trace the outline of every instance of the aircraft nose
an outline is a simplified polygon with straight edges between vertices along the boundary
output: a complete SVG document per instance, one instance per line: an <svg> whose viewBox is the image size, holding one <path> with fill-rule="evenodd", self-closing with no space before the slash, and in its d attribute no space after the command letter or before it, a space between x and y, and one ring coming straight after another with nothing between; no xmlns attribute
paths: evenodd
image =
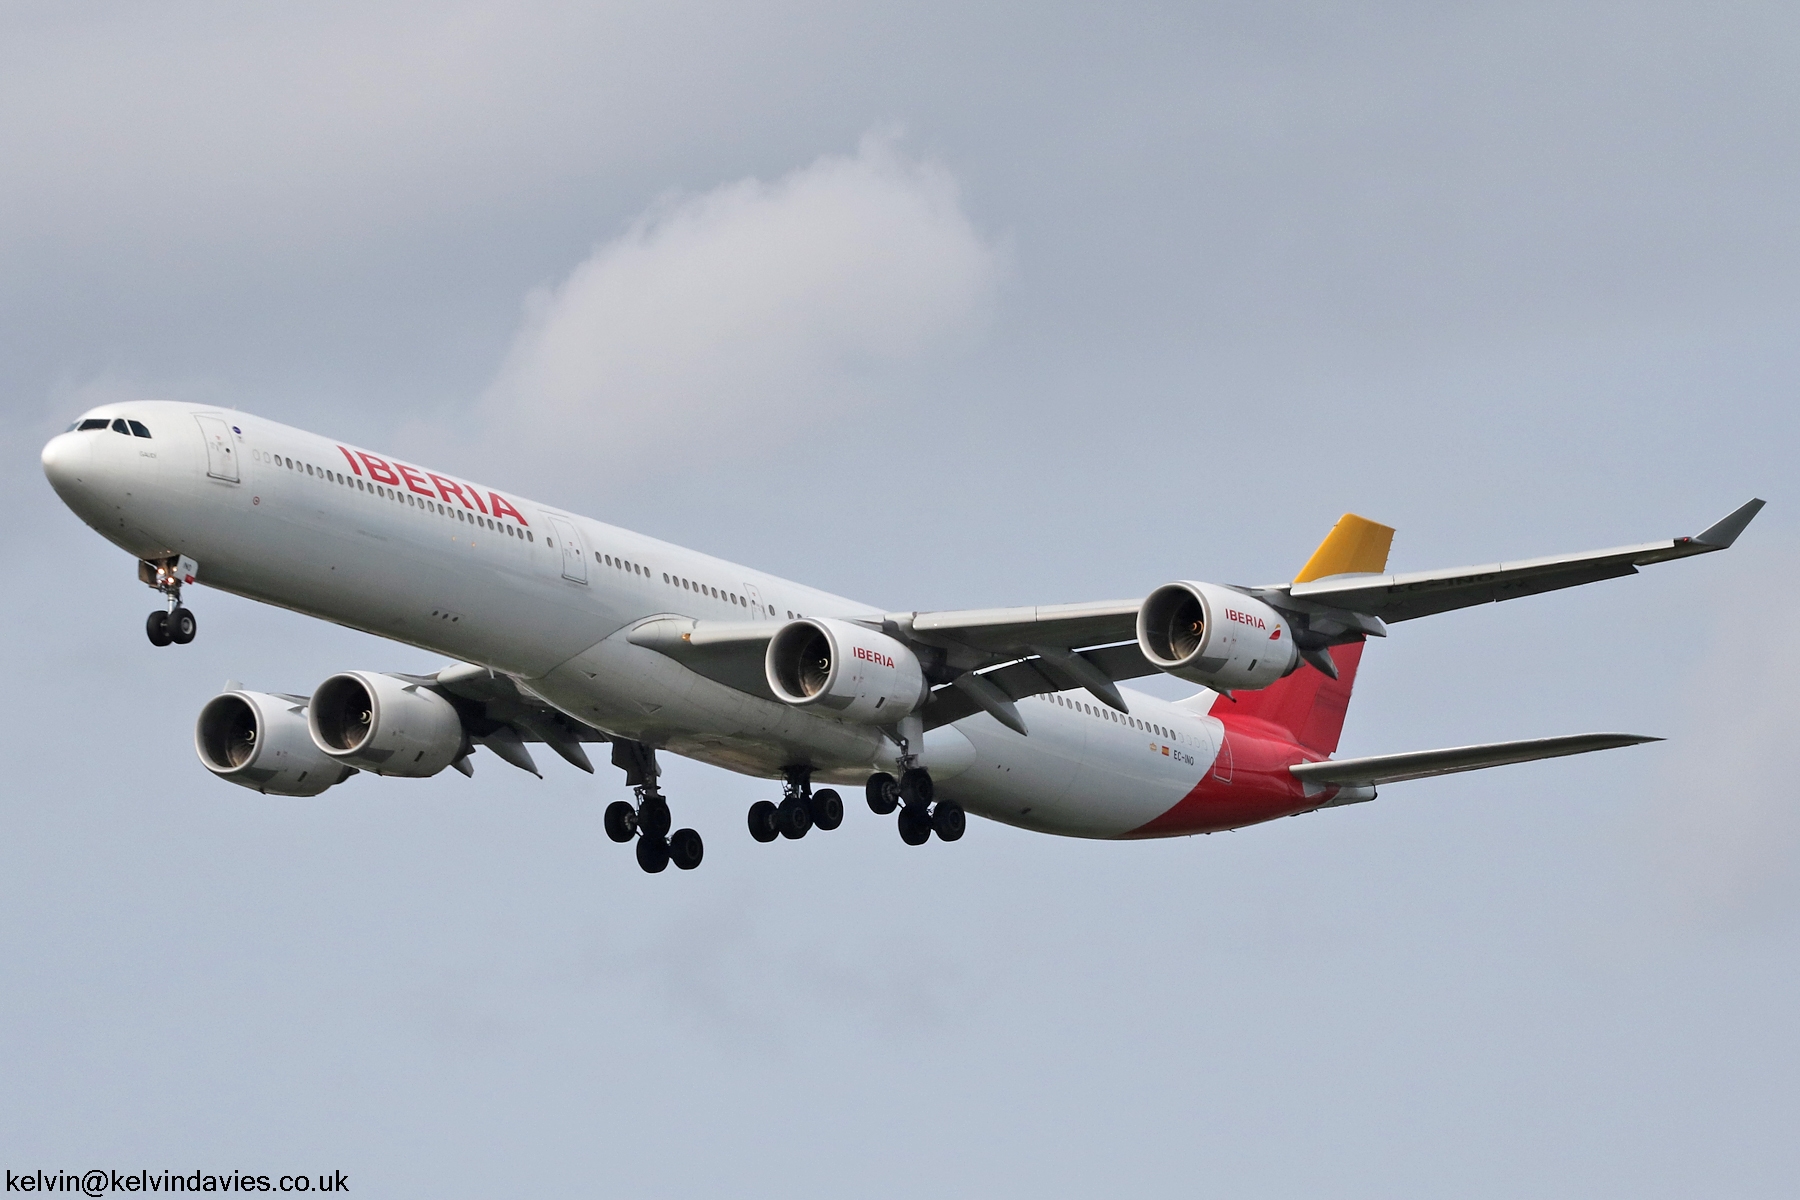
<svg viewBox="0 0 1800 1200"><path fill-rule="evenodd" d="M85 482L84 477L91 465L91 439L74 433L65 433L53 438L45 445L41 455L41 461L46 477L55 491L66 499L81 490Z"/></svg>

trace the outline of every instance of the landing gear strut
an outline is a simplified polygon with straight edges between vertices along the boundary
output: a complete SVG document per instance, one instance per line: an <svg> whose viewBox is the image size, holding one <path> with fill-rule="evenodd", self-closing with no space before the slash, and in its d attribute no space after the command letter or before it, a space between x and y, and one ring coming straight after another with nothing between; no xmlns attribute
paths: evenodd
<svg viewBox="0 0 1800 1200"><path fill-rule="evenodd" d="M779 804L766 800L756 802L749 810L747 822L752 837L759 842L772 842L778 837L798 840L814 827L828 831L837 828L843 820L844 809L841 796L835 790L827 788L813 791L810 784L811 770L810 766L796 765L785 770L784 798Z"/></svg>
<svg viewBox="0 0 1800 1200"><path fill-rule="evenodd" d="M705 849L700 834L689 827L669 832L672 821L669 805L656 786L659 772L653 748L638 742L616 741L612 744L612 763L626 772L626 781L638 799L637 805L622 800L611 803L604 813L604 829L611 840L621 843L637 839L636 856L640 867L647 873L659 873L672 862L680 870L692 870L701 863Z"/></svg>
<svg viewBox="0 0 1800 1200"><path fill-rule="evenodd" d="M917 713L902 720L895 731L899 747L898 764L901 769L899 780L885 772L874 773L866 783L866 800L873 813L885 816L899 809L896 828L907 845L923 845L935 831L941 841L956 841L962 837L966 827L966 815L960 805L950 801L935 801L935 787L929 771L922 765L918 749L923 746L924 728Z"/></svg>
<svg viewBox="0 0 1800 1200"><path fill-rule="evenodd" d="M184 575L191 577L190 564L177 557L155 562L141 561L139 567L139 579L163 594L166 602L165 609L151 612L146 621L146 635L152 644L159 647L175 644L187 644L194 640L197 630L197 622L193 614L181 605L181 588Z"/></svg>

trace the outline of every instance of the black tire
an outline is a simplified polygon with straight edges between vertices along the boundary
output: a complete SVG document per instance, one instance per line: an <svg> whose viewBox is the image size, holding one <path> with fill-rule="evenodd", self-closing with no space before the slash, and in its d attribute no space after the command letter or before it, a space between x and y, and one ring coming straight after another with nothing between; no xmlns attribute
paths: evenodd
<svg viewBox="0 0 1800 1200"><path fill-rule="evenodd" d="M146 635L153 646L162 647L169 645L172 640L169 630L168 613L162 610L152 611L146 621Z"/></svg>
<svg viewBox="0 0 1800 1200"><path fill-rule="evenodd" d="M667 835L672 823L671 815L667 802L660 797L646 797L641 803L637 811L637 829L641 836L660 841Z"/></svg>
<svg viewBox="0 0 1800 1200"><path fill-rule="evenodd" d="M616 843L623 843L632 840L637 830L637 812L629 802L620 800L610 803L604 813L603 823L607 836Z"/></svg>
<svg viewBox="0 0 1800 1200"><path fill-rule="evenodd" d="M966 830L966 814L960 806L949 802L941 802L932 810L931 821L932 829L942 841L953 842L961 838Z"/></svg>
<svg viewBox="0 0 1800 1200"><path fill-rule="evenodd" d="M778 809L777 823L781 835L790 839L798 839L804 837L813 824L810 810L805 801L795 797L790 797L782 802Z"/></svg>
<svg viewBox="0 0 1800 1200"><path fill-rule="evenodd" d="M902 773L899 787L901 799L908 805L930 806L934 798L934 784L928 771L923 768L911 768Z"/></svg>
<svg viewBox="0 0 1800 1200"><path fill-rule="evenodd" d="M776 839L780 832L778 824L778 808L773 802L762 800L753 804L748 813L748 825L751 836L759 843L767 843Z"/></svg>
<svg viewBox="0 0 1800 1200"><path fill-rule="evenodd" d="M906 844L914 846L922 845L929 840L932 830L930 818L926 810L921 806L910 805L901 809L897 823L901 838Z"/></svg>
<svg viewBox="0 0 1800 1200"><path fill-rule="evenodd" d="M647 873L659 873L667 867L671 857L669 845L662 837L640 837L637 842L636 855L640 867Z"/></svg>
<svg viewBox="0 0 1800 1200"><path fill-rule="evenodd" d="M844 816L844 806L840 795L835 789L822 789L813 793L810 799L810 814L814 825L821 830L830 831L840 826Z"/></svg>
<svg viewBox="0 0 1800 1200"><path fill-rule="evenodd" d="M197 632L197 622L190 610L178 606L173 612L168 614L168 633L172 643L185 645L193 641Z"/></svg>
<svg viewBox="0 0 1800 1200"><path fill-rule="evenodd" d="M899 804L899 795L898 784L894 777L884 772L878 772L870 777L866 786L866 797L869 808L877 815L884 816L893 813Z"/></svg>
<svg viewBox="0 0 1800 1200"><path fill-rule="evenodd" d="M679 870L691 870L700 865L704 854L703 840L697 831L690 828L682 828L671 835L668 844L668 857Z"/></svg>

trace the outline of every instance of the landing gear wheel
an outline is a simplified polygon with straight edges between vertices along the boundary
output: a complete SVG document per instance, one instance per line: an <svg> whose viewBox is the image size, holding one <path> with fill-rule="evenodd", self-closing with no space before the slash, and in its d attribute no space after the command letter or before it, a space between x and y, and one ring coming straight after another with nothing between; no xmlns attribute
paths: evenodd
<svg viewBox="0 0 1800 1200"><path fill-rule="evenodd" d="M898 827L901 838L906 844L915 846L923 844L929 840L932 830L931 819L923 805L909 805L900 811L898 819Z"/></svg>
<svg viewBox="0 0 1800 1200"><path fill-rule="evenodd" d="M690 828L682 828L670 836L666 852L668 859L680 870L691 870L697 867L702 860L704 852L703 841L698 832Z"/></svg>
<svg viewBox="0 0 1800 1200"><path fill-rule="evenodd" d="M804 837L814 823L811 814L805 801L797 797L790 797L782 802L777 811L777 822L780 833L786 838L797 839Z"/></svg>
<svg viewBox="0 0 1800 1200"><path fill-rule="evenodd" d="M872 775L866 783L866 797L869 808L877 815L885 816L894 812L899 803L899 786L894 777L884 772L879 772Z"/></svg>
<svg viewBox="0 0 1800 1200"><path fill-rule="evenodd" d="M841 797L835 789L823 789L813 793L810 799L810 813L812 822L817 828L827 831L833 830L841 825L844 814L844 807Z"/></svg>
<svg viewBox="0 0 1800 1200"><path fill-rule="evenodd" d="M669 844L660 836L655 837L643 836L638 839L636 850L637 862L646 873L658 873L664 870L669 863L671 856Z"/></svg>
<svg viewBox="0 0 1800 1200"><path fill-rule="evenodd" d="M178 606L167 617L168 634L172 643L185 645L193 641L197 631L197 622L191 611Z"/></svg>
<svg viewBox="0 0 1800 1200"><path fill-rule="evenodd" d="M622 843L632 840L637 830L637 812L629 802L621 800L611 803L605 810L603 821L606 834L613 842Z"/></svg>
<svg viewBox="0 0 1800 1200"><path fill-rule="evenodd" d="M153 646L162 647L171 644L172 638L169 629L169 613L163 610L157 610L150 613L146 621L146 635Z"/></svg>
<svg viewBox="0 0 1800 1200"><path fill-rule="evenodd" d="M942 841L951 842L958 840L963 836L966 826L966 816L964 810L958 805L948 802L940 802L932 811L930 824L932 829Z"/></svg>
<svg viewBox="0 0 1800 1200"><path fill-rule="evenodd" d="M671 815L667 802L659 796L648 796L643 798L637 812L637 828L643 837L660 842L667 834L672 823Z"/></svg>
<svg viewBox="0 0 1800 1200"><path fill-rule="evenodd" d="M759 843L771 842L779 836L778 809L774 803L763 799L753 804L748 813L748 825L751 836Z"/></svg>
<svg viewBox="0 0 1800 1200"><path fill-rule="evenodd" d="M899 787L901 799L908 805L929 806L934 798L934 784L928 771L923 768L911 768L904 771L900 779Z"/></svg>

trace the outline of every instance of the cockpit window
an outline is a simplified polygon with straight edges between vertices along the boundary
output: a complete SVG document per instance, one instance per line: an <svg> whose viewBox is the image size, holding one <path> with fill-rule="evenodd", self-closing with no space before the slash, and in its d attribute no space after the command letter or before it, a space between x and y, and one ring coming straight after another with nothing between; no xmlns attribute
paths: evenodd
<svg viewBox="0 0 1800 1200"><path fill-rule="evenodd" d="M128 424L134 436L142 438L151 438L151 434L146 425L141 422L134 420L128 420Z"/></svg>
<svg viewBox="0 0 1800 1200"><path fill-rule="evenodd" d="M125 420L122 418L112 420L111 427L114 432L124 435L130 436L130 431Z"/></svg>
<svg viewBox="0 0 1800 1200"><path fill-rule="evenodd" d="M82 431L86 431L106 428L110 422L106 419L102 418L91 418L80 421L78 429Z"/></svg>

